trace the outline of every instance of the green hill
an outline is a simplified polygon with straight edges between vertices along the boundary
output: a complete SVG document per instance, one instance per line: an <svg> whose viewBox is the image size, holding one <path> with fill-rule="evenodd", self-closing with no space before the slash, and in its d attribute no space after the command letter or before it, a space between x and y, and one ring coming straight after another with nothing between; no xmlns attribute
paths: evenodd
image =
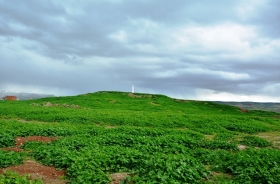
<svg viewBox="0 0 280 184"><path fill-rule="evenodd" d="M127 183L277 183L280 179L280 154L279 150L280 144L280 113L241 109L237 107L212 102L188 100L173 99L163 95L102 91L100 92L64 97L52 97L33 100L19 101L0 101L0 147L14 147L16 137L39 136L57 137L56 141L46 144L35 142L23 143L22 148L28 152L24 154L8 151L0 150L0 168L20 164L28 157L47 165L66 170L66 178L73 183L110 183L110 174L126 172L131 174L122 182ZM0 176L0 182L8 180L8 176Z"/></svg>

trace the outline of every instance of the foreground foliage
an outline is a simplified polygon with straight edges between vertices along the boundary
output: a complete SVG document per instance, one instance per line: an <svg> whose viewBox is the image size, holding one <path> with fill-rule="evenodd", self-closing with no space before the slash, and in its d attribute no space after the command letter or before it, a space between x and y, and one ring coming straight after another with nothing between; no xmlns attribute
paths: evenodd
<svg viewBox="0 0 280 184"><path fill-rule="evenodd" d="M21 176L18 174L14 172L8 171L6 172L2 175L0 175L0 183L3 184L42 184L42 181L40 180L30 180L30 177L27 175Z"/></svg>
<svg viewBox="0 0 280 184"><path fill-rule="evenodd" d="M15 143L14 139L19 136L30 136L39 135L59 138L49 143L27 142L20 147L28 151L28 156L46 165L53 166L59 169L66 169L66 177L73 183L110 183L109 173L127 172L131 173L122 183L235 183L277 183L280 179L280 150L270 142L255 135L260 132L279 131L280 127L280 121L276 117L276 113L257 111L242 112L237 108L208 102L186 101L175 100L161 95L133 94L112 92L101 92L93 94L82 95L75 97L65 97L42 99L34 101L0 102L0 124L1 132L0 141L1 147L12 147ZM1 168L22 163L23 156L19 153L0 151ZM242 151L238 149L239 143L251 147ZM76 104L68 106L64 104ZM43 106L48 102L48 106Z"/></svg>
<svg viewBox="0 0 280 184"><path fill-rule="evenodd" d="M11 165L15 165L22 164L23 162L23 154L15 152L6 151L0 150L0 168L2 168L7 167Z"/></svg>

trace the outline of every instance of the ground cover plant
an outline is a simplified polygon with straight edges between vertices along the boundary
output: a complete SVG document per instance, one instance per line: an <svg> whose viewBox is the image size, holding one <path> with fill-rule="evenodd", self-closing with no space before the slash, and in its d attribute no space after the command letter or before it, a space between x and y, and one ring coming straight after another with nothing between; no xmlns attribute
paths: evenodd
<svg viewBox="0 0 280 184"><path fill-rule="evenodd" d="M7 184L42 184L42 181L40 180L30 180L30 177L27 175L20 176L19 174L14 172L9 171L7 172L6 172L2 175L0 175L0 183Z"/></svg>
<svg viewBox="0 0 280 184"><path fill-rule="evenodd" d="M0 168L6 168L11 165L18 165L27 159L32 159L45 165L55 167L60 170L65 170L65 182L74 183L109 183L113 180L110 174L117 173L128 173L121 183L278 183L280 179L280 152L277 142L280 138L280 120L276 112L252 111L245 111L235 107L208 102L198 101L190 101L174 99L162 95L142 94L136 94L120 92L99 92L69 97L55 97L42 99L10 102L6 101L0 101L0 148L14 147L17 137L40 136L51 137L53 141L47 142L25 142L19 147L25 152L15 152L8 149L0 150ZM273 132L274 142L265 139L265 134L273 135L269 132ZM240 151L240 145L248 148Z"/></svg>

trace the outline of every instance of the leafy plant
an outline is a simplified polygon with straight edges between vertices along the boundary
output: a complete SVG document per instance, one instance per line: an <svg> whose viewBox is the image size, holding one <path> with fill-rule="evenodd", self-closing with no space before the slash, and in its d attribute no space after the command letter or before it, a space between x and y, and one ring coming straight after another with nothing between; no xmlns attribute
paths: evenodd
<svg viewBox="0 0 280 184"><path fill-rule="evenodd" d="M0 148L2 147L6 147L15 145L15 141L13 136L7 133L1 133L0 136Z"/></svg>
<svg viewBox="0 0 280 184"><path fill-rule="evenodd" d="M38 179L34 180L31 180L29 175L24 175L22 176L15 172L9 171L6 172L2 175L0 175L0 183L7 184L42 184L42 181Z"/></svg>
<svg viewBox="0 0 280 184"><path fill-rule="evenodd" d="M248 146L259 147L265 147L272 146L272 143L260 137L254 136L245 136L241 142L240 143Z"/></svg>
<svg viewBox="0 0 280 184"><path fill-rule="evenodd" d="M23 163L23 154L21 153L10 151L6 151L0 150L0 168L4 168L12 165L18 165Z"/></svg>

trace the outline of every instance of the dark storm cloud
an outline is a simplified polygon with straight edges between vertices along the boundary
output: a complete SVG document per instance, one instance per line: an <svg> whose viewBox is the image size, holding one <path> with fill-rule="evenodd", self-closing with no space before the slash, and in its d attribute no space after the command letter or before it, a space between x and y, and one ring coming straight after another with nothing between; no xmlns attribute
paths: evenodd
<svg viewBox="0 0 280 184"><path fill-rule="evenodd" d="M38 42L41 46L46 48L42 52L50 57L59 58L64 58L68 55L89 56L93 55L112 56L131 54L135 54L135 52L125 48L120 44L116 43L108 38L108 35L116 30L129 25L129 20L145 19L162 23L168 25L192 22L211 22L222 19L220 15L225 13L230 16L234 12L225 12L225 8L232 5L233 3L226 4L226 3L215 2L212 5L208 3L204 5L198 2L194 3L190 1L179 1L175 3L167 1L166 2L152 1L121 1L118 3L109 3L105 1L91 2L82 2L72 1L66 4L59 1L47 1L43 2L37 1L18 1L16 7L14 1L3 1L0 8L1 14L1 34L9 36L15 36ZM139 40L135 37L133 40L141 43L145 42L144 37ZM140 25L134 25L131 29L141 29ZM220 14L212 13L219 11ZM150 38L150 42L155 42Z"/></svg>
<svg viewBox="0 0 280 184"><path fill-rule="evenodd" d="M167 1L153 0L149 1L143 0L136 1L124 0L82 1L10 1L0 0L0 88L29 90L33 88L52 91L59 94L74 94L100 90L130 90L131 85L135 83L135 88L147 92L164 93L171 96L202 99L203 92L212 97L232 94L237 97L241 95L251 97L258 96L258 101L263 96L280 101L279 97L280 93L279 55L280 47L279 30L279 2L275 0L250 0L208 1L204 0L194 1L189 0Z"/></svg>

